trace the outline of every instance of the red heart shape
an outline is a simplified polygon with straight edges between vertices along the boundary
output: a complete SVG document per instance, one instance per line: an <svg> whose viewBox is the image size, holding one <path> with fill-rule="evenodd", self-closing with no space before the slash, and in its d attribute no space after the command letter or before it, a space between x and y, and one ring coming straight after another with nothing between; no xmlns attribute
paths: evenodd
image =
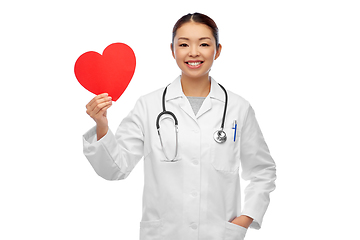
<svg viewBox="0 0 360 240"><path fill-rule="evenodd" d="M84 88L97 95L103 93L107 93L111 96L113 101L116 101L123 93L132 79L135 70L136 60L133 50L127 45L123 43L113 43L105 48L102 55L94 51L90 51L83 54L77 59L74 69L75 75L78 81Z"/></svg>

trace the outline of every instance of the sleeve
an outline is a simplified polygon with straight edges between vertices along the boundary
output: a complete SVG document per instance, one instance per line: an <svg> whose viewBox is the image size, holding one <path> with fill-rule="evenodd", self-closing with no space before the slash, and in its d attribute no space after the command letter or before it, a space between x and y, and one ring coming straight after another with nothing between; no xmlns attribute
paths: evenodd
<svg viewBox="0 0 360 240"><path fill-rule="evenodd" d="M250 181L248 185L245 189L245 196L242 214L250 217L254 219L250 227L256 229L260 229L261 227L264 215L268 207L270 201L269 194L275 189L276 171L276 166L274 161L271 156L255 116L253 108L249 104L249 106L242 129L241 136L241 159L242 171L241 175L244 180Z"/></svg>
<svg viewBox="0 0 360 240"><path fill-rule="evenodd" d="M122 121L119 126L115 135L109 129L106 135L97 142L96 130L96 126L91 129L83 135L83 152L97 174L107 180L121 180L126 178L134 168L139 161L143 157L144 147L144 125L141 116L145 116L145 108L140 98L135 105L134 109Z"/></svg>

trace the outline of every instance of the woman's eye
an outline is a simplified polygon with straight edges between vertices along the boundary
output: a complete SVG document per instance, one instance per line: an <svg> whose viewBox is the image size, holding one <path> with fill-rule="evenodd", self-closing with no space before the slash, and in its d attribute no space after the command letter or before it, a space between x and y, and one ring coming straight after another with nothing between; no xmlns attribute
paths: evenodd
<svg viewBox="0 0 360 240"><path fill-rule="evenodd" d="M206 43L202 43L201 46L210 46Z"/></svg>
<svg viewBox="0 0 360 240"><path fill-rule="evenodd" d="M184 43L179 45L181 47L186 47L188 45Z"/></svg>

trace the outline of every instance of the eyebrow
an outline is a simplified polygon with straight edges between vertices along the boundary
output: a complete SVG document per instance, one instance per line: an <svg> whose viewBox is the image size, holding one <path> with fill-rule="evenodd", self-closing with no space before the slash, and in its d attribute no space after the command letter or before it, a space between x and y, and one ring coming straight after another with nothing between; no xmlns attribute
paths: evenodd
<svg viewBox="0 0 360 240"><path fill-rule="evenodd" d="M182 37L178 38L178 40L190 40L190 39L185 37ZM201 37L203 38L199 38L199 40L203 40L207 39L211 40L211 38L207 37Z"/></svg>

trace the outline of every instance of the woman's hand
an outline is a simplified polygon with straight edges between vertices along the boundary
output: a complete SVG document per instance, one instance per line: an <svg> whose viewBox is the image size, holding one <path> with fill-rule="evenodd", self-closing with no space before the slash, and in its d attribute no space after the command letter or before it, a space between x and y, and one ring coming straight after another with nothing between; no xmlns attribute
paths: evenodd
<svg viewBox="0 0 360 240"><path fill-rule="evenodd" d="M245 228L248 228L252 222L253 220L253 219L245 215L242 215L234 219L231 223L232 223L236 224Z"/></svg>
<svg viewBox="0 0 360 240"><path fill-rule="evenodd" d="M109 97L107 93L103 93L96 96L86 105L86 113L92 118L93 118L97 125L97 140L101 139L106 134L108 130L107 109L111 107L112 106L112 102L111 97Z"/></svg>

